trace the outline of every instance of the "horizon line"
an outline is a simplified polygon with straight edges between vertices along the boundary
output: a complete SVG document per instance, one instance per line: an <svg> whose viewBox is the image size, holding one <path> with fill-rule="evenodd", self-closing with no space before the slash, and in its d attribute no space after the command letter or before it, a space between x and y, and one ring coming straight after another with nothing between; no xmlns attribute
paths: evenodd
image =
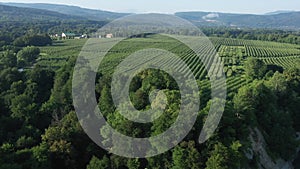
<svg viewBox="0 0 300 169"><path fill-rule="evenodd" d="M300 12L300 11L296 10L280 9L272 11L266 11L262 13L239 12L219 11L209 11L193 9L187 10L186 9L181 11L167 12L152 10L154 11L140 11L136 9L119 10L105 9L94 8L82 6L83 5L60 3L54 3L48 2L50 3L40 2L6 2L0 1L0 4L36 4L61 5L73 7L77 7L85 9L102 11L109 12L119 13L138 14L156 13L161 14L169 14L174 15L177 13L194 12L198 12L217 13L238 14L242 14L259 15L267 15L271 13L280 12Z"/></svg>

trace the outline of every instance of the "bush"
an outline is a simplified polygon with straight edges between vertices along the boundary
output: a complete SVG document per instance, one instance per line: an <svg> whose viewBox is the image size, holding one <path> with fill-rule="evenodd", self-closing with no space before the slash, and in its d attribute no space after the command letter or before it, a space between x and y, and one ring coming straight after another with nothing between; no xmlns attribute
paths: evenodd
<svg viewBox="0 0 300 169"><path fill-rule="evenodd" d="M52 43L52 39L48 36L50 35L44 34L46 35L27 35L17 38L13 43L14 45L19 47L32 46L44 46L51 45Z"/></svg>
<svg viewBox="0 0 300 169"><path fill-rule="evenodd" d="M259 79L263 78L266 72L267 68L266 64L262 61L258 59L251 57L250 59L249 57L245 63L244 67L245 69L245 73L248 79L252 80L255 79Z"/></svg>
<svg viewBox="0 0 300 169"><path fill-rule="evenodd" d="M40 49L36 47L27 47L18 52L17 56L18 62L19 67L22 67L31 65L38 57L40 53Z"/></svg>

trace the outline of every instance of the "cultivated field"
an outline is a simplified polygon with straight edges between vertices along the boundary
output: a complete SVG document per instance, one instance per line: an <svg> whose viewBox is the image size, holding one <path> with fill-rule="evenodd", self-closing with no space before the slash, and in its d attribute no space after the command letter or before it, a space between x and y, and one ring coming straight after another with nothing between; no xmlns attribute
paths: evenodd
<svg viewBox="0 0 300 169"><path fill-rule="evenodd" d="M224 64L224 71L227 77L227 90L229 96L235 92L242 86L247 83L244 74L243 64L246 58L251 57L259 58L269 65L276 65L281 66L285 69L295 66L300 63L300 45L261 41L220 38L210 38L210 39L216 49ZM147 38L138 38L128 39L121 42L112 49L104 59L100 66L99 71L104 74L112 74L115 68L121 61L132 53L139 50L147 48L158 48L170 51L178 55L182 60L186 62L198 80L201 88L210 88L210 85L205 68L200 60L189 48L178 41L167 37L158 37L158 35L153 35ZM45 67L49 67L57 69L66 63L68 59L77 57L86 41L85 39L81 40L74 40L56 41L53 46L43 47L41 49L41 55L38 61L39 64ZM176 70L186 72L181 67L177 67ZM209 96L209 89L207 93L203 93L203 95ZM174 60L169 60L170 64L174 62Z"/></svg>

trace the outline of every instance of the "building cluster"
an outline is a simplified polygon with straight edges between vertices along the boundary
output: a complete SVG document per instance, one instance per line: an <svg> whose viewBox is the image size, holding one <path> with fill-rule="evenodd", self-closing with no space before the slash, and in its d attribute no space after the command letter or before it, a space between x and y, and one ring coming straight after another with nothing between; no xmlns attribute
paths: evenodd
<svg viewBox="0 0 300 169"><path fill-rule="evenodd" d="M69 32L63 32L62 34L58 34L50 35L51 38L60 39L86 39L90 37L86 34L77 34ZM112 38L114 37L113 34L109 33L111 34L107 34L103 37L104 36L100 36L97 38Z"/></svg>

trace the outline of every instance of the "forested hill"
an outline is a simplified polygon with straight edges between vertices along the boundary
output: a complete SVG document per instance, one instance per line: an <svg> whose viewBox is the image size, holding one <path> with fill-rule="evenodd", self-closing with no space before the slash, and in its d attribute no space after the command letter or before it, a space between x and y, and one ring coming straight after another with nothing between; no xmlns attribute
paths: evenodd
<svg viewBox="0 0 300 169"><path fill-rule="evenodd" d="M224 26L229 27L252 28L260 28L283 29L300 29L300 11L278 11L261 15L247 14L221 13L217 12L181 12L175 13L175 15L188 20L194 23L199 26ZM118 13L107 11L91 9L83 8L75 6L53 4L39 3L1 3L4 5L19 7L31 8L45 10L63 14L64 18L67 15L72 18L71 16L76 17L83 18L87 20L104 21L113 20L130 14L126 13ZM54 13L49 13L45 11L44 15L50 14L51 17Z"/></svg>
<svg viewBox="0 0 300 169"><path fill-rule="evenodd" d="M63 32L73 32L78 34L82 34L84 33L89 34L95 31L107 23L107 21L101 21L89 20L83 17L78 16L68 15L56 12L46 10L29 8L23 8L4 5L0 3L0 43L2 38L7 36L11 38L4 40L8 42L26 34L45 34L43 33L55 34Z"/></svg>
<svg viewBox="0 0 300 169"><path fill-rule="evenodd" d="M39 9L51 11L60 13L68 15L77 16L82 17L89 20L104 21L109 20L113 20L129 14L125 13L117 13L108 11L98 10L83 8L75 6L63 5L54 4L36 3L3 3L6 5L14 6L19 7L23 7Z"/></svg>
<svg viewBox="0 0 300 169"><path fill-rule="evenodd" d="M292 12L287 12L283 13L262 15L244 14L233 14L225 13L203 12L180 12L175 14L175 15L193 22L199 26L225 26L245 28L263 28L286 29L300 29L300 12L296 12L290 11Z"/></svg>
<svg viewBox="0 0 300 169"><path fill-rule="evenodd" d="M49 21L56 20L54 21L69 20L82 20L85 18L81 17L73 16L60 13L56 12L38 9L28 8L22 8L4 5L1 5L0 3L0 21L9 21L25 22L44 21Z"/></svg>

